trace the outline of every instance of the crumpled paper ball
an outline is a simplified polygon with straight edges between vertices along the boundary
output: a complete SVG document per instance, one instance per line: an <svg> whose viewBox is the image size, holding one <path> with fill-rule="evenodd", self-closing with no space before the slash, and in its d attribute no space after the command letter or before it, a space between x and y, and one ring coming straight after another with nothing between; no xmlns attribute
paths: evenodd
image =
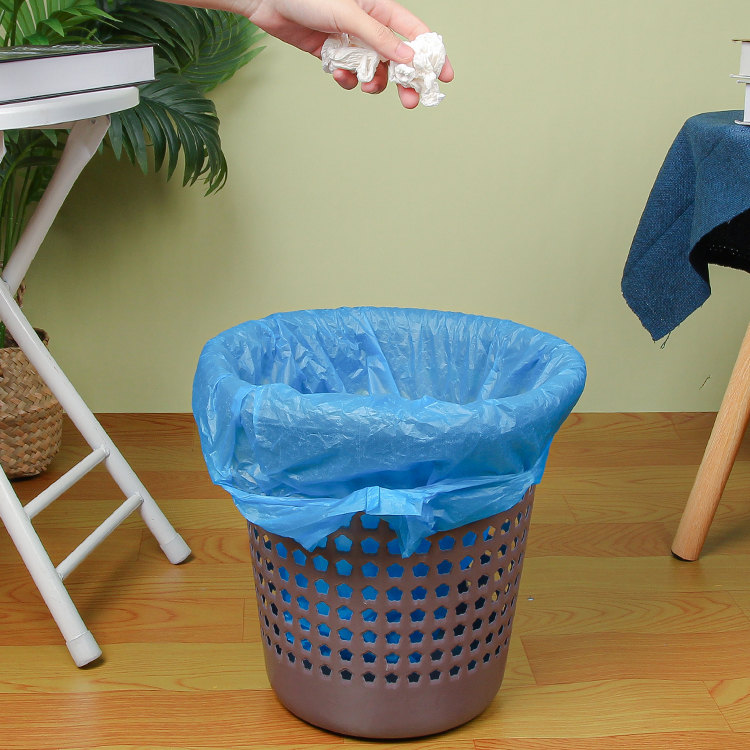
<svg viewBox="0 0 750 750"><path fill-rule="evenodd" d="M364 83L372 81L379 62L383 59L375 51L356 36L344 33L330 36L324 43L321 52L321 58L324 71L331 74L338 69L345 69L356 73L359 81Z"/></svg>
<svg viewBox="0 0 750 750"><path fill-rule="evenodd" d="M389 62L389 80L402 86L416 90L420 96L420 102L427 107L437 106L445 96L440 91L438 79L446 59L446 52L441 35L430 31L404 43L414 50L414 58L410 64ZM323 45L321 55L324 72L331 73L338 69L345 69L356 73L360 82L370 82L373 78L379 62L386 60L356 36L345 34L336 34L329 37Z"/></svg>
<svg viewBox="0 0 750 750"><path fill-rule="evenodd" d="M413 41L405 43L415 51L413 61L409 64L390 62L389 67L389 80L402 86L416 90L419 94L421 104L429 107L436 106L441 102L445 95L440 92L438 78L446 59L446 50L441 36L433 31L416 37Z"/></svg>

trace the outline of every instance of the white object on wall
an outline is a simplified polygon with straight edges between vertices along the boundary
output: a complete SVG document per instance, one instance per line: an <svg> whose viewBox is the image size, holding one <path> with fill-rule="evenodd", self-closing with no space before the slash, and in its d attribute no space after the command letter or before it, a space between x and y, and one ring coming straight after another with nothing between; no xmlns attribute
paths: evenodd
<svg viewBox="0 0 750 750"><path fill-rule="evenodd" d="M750 125L750 40L746 39L735 39L732 41L741 43L741 54L739 75L731 75L739 83L744 84L745 88L744 111L743 120L734 121L738 124Z"/></svg>

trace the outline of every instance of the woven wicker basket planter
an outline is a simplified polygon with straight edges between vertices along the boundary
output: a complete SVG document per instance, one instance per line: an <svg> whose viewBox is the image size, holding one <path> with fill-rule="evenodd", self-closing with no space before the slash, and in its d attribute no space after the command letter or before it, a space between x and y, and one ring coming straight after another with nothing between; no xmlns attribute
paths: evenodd
<svg viewBox="0 0 750 750"><path fill-rule="evenodd" d="M62 408L20 348L6 338L6 346L0 349L0 466L9 478L32 477L45 470L59 449L62 435ZM40 339L47 345L48 335L44 331L37 329Z"/></svg>

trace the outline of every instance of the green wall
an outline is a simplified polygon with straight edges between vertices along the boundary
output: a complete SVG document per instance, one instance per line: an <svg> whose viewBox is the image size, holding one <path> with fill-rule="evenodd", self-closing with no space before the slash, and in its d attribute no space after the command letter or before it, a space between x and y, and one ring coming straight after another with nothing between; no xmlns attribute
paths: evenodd
<svg viewBox="0 0 750 750"><path fill-rule="evenodd" d="M623 264L649 190L673 137L687 117L702 111L742 108L742 91L728 76L739 69L739 49L730 39L750 34L750 5L739 0L538 0L406 0L410 7L443 35L458 76L438 109L402 110L392 89L377 97L340 90L313 59L270 38L265 52L215 94L230 171L229 184L218 196L204 198L199 187L185 189L103 155L90 165L66 204L28 279L27 311L33 322L52 332L51 350L96 411L188 411L193 370L203 342L235 323L283 310L360 304L427 307L509 318L559 335L578 347L589 363L589 384L578 409L590 411L716 410L750 315L750 281L742 272L712 268L713 297L671 335L666 347L655 344L623 301L619 286Z"/></svg>

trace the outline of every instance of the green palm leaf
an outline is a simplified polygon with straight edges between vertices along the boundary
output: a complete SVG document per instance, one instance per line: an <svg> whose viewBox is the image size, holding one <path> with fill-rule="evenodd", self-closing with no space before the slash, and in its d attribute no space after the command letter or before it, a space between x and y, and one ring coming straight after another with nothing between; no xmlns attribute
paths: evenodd
<svg viewBox="0 0 750 750"><path fill-rule="evenodd" d="M206 92L228 79L263 49L255 46L265 34L245 17L223 11L209 10L146 0L120 0L119 4L110 8L118 21L117 28L104 35L103 40L155 44L157 55L169 63L172 72L182 74Z"/></svg>
<svg viewBox="0 0 750 750"><path fill-rule="evenodd" d="M166 72L160 75L157 81L141 86L141 99L138 107L113 115L109 133L110 142L117 158L124 152L132 163L140 165L145 174L148 170L148 154L144 131L154 150L154 167L158 172L167 158L167 177L172 177L181 151L184 159L183 185L192 184L202 177L207 187L207 194L221 188L226 181L227 165L222 151L218 129L219 123L214 104L192 83L181 75Z"/></svg>
<svg viewBox="0 0 750 750"><path fill-rule="evenodd" d="M205 92L211 90L231 77L265 48L254 46L266 35L245 17L223 12L199 11L205 23L205 30L197 55L180 69L181 74Z"/></svg>
<svg viewBox="0 0 750 750"><path fill-rule="evenodd" d="M73 43L89 40L97 23L113 21L112 17L97 6L95 0L0 0L0 34L3 46L22 44L46 44Z"/></svg>
<svg viewBox="0 0 750 750"><path fill-rule="evenodd" d="M117 28L103 34L103 41L119 43L144 43L156 45L156 54L172 64L173 72L178 72L181 66L198 55L204 31L198 11L190 7L151 0L124 0L111 7L111 11L118 21Z"/></svg>
<svg viewBox="0 0 750 750"><path fill-rule="evenodd" d="M228 79L263 49L256 46L264 34L244 17L221 11L200 9L149 0L118 0L104 7L116 18L116 26L102 29L98 38L109 43L147 43L155 45L157 80L141 87L141 103L133 110L113 116L110 131L110 142L118 159L124 154L144 171L148 171L148 146L153 148L154 170L159 171L166 162L168 180L174 172L181 152L184 159L183 184L192 184L202 177L209 193L219 190L227 180L227 167L218 131L219 121L213 104L203 94Z"/></svg>

